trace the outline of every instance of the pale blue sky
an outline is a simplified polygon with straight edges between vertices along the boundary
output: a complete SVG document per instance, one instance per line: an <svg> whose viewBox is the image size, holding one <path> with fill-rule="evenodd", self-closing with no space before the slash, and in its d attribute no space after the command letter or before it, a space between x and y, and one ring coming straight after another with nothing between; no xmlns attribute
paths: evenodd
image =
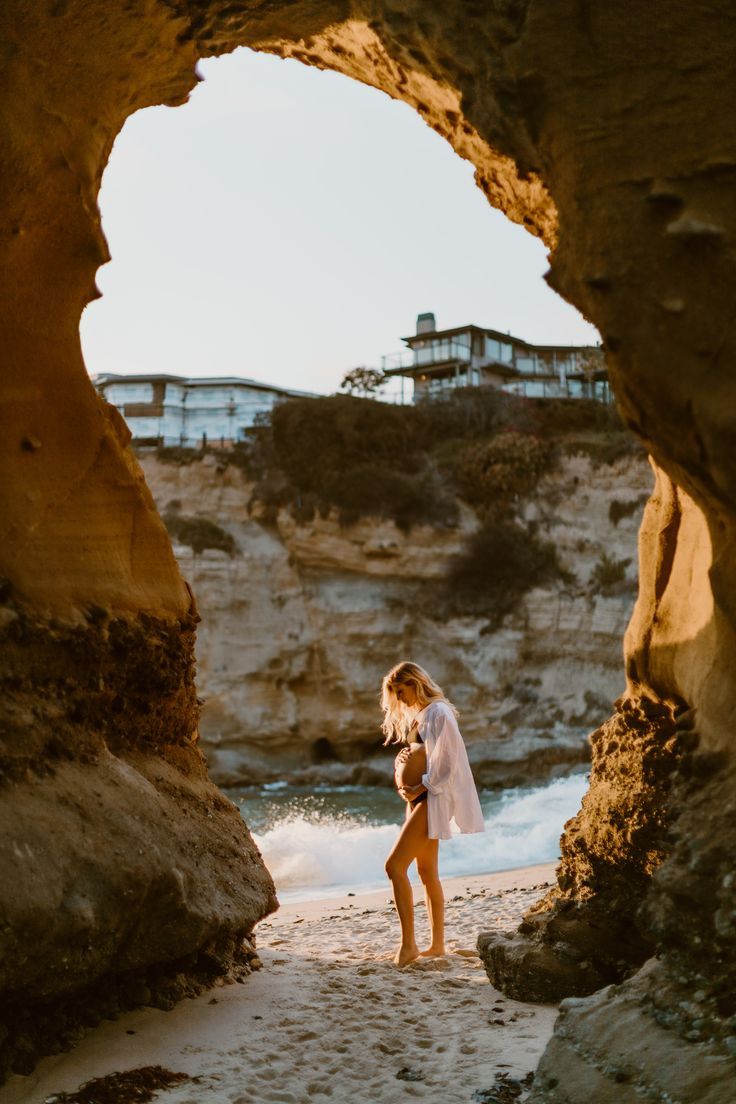
<svg viewBox="0 0 736 1104"><path fill-rule="evenodd" d="M537 343L586 343L598 341L598 333L541 280L548 264L542 244L491 208L472 180L473 170L408 107L344 77L241 49L229 56L200 63L204 79L183 108L150 108L131 117L117 141L103 183L100 208L113 259L97 276L103 297L85 310L80 331L89 372L168 372L193 376L240 375L307 390L334 392L346 370L360 364L380 366L380 355L401 349L401 337L414 332L416 313L434 310L440 329L470 322L510 332Z"/></svg>

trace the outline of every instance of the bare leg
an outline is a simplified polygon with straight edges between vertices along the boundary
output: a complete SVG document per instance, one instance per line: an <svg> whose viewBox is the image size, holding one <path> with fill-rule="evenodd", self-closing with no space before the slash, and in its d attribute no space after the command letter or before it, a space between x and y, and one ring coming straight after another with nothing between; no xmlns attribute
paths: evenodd
<svg viewBox="0 0 736 1104"><path fill-rule="evenodd" d="M424 850L424 846L429 842L427 835L427 818L426 801L415 807L408 815L397 841L387 859L385 868L393 888L395 903L401 926L401 943L393 962L402 967L420 956L415 940L413 895L407 872L411 863Z"/></svg>
<svg viewBox="0 0 736 1104"><path fill-rule="evenodd" d="M421 957L432 957L445 955L444 930L444 894L438 872L438 849L439 841L427 839L425 847L417 858L418 871L424 887L430 927L430 947L421 953Z"/></svg>

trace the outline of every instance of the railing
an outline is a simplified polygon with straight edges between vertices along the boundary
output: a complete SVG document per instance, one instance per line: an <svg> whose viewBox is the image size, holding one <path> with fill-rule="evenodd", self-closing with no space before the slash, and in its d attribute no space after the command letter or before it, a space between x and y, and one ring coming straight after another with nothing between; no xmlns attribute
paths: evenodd
<svg viewBox="0 0 736 1104"><path fill-rule="evenodd" d="M470 362L471 358L471 347L454 340L444 340L432 341L425 347L416 347L414 351L414 366L423 366L455 360Z"/></svg>
<svg viewBox="0 0 736 1104"><path fill-rule="evenodd" d="M468 385L468 379L467 374L459 374L459 375L447 378L430 380L425 386L423 393L436 394L454 390Z"/></svg>
<svg viewBox="0 0 736 1104"><path fill-rule="evenodd" d="M467 345L455 340L429 340L426 346L382 356L382 371L392 371L422 367L453 361L471 362L471 348Z"/></svg>
<svg viewBox="0 0 736 1104"><path fill-rule="evenodd" d="M608 381L585 381L569 379L558 380L526 377L502 385L502 390L529 398L558 398L591 399L604 403L609 403L613 401L613 396Z"/></svg>
<svg viewBox="0 0 736 1104"><path fill-rule="evenodd" d="M414 362L413 353L409 350L402 350L402 351L381 356L381 367L384 372L404 368L409 368L413 366Z"/></svg>

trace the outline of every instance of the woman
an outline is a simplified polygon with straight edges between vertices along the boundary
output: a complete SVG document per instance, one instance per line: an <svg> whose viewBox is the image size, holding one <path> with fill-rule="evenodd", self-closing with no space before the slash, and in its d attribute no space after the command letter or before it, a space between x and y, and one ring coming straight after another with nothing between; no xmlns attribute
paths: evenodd
<svg viewBox="0 0 736 1104"><path fill-rule="evenodd" d="M414 755L408 747L397 755L395 769L401 795L407 803L406 818L397 841L388 857L385 868L393 887L394 898L401 925L401 943L393 961L401 967L420 957L444 955L444 896L438 873L438 840L452 837L450 821L453 817L462 833L484 831L483 818L465 747L457 723L457 711L428 673L416 663L402 662L389 671L382 683L383 730L386 744L408 741L415 734L426 755L426 770L416 785L404 776ZM424 888L431 933L430 947L419 952L415 941L413 897L407 871L414 859Z"/></svg>

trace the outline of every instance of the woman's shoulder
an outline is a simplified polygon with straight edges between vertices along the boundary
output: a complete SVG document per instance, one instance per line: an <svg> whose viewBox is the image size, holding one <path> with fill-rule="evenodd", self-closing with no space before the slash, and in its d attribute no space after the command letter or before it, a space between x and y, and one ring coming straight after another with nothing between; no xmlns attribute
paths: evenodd
<svg viewBox="0 0 736 1104"><path fill-rule="evenodd" d="M438 700L430 703L428 708L455 716L452 708L448 702L444 700Z"/></svg>
<svg viewBox="0 0 736 1104"><path fill-rule="evenodd" d="M438 719L448 717L455 721L455 714L451 706L444 700L431 701L423 711L419 722L420 726L426 724L430 718L434 718Z"/></svg>

